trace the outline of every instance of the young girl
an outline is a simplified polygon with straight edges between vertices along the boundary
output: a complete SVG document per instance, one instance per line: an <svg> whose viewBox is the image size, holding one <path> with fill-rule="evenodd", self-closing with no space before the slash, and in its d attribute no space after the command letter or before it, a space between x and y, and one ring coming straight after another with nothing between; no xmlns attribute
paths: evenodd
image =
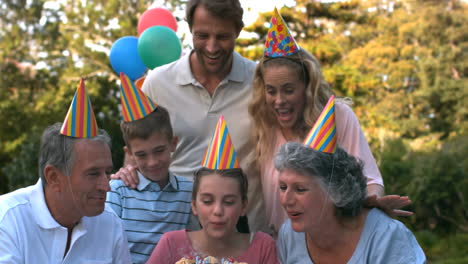
<svg viewBox="0 0 468 264"><path fill-rule="evenodd" d="M278 263L275 242L270 236L262 232L252 233L238 233L236 227L239 217L245 214L247 203L247 194L248 184L246 176L241 169L214 170L205 168L201 168L195 175L191 206L194 214L198 216L202 229L197 231L190 231L185 230L173 231L164 234L156 247L147 263L173 264L182 259L192 260L184 263L196 263L196 260L202 260L208 257L217 258L219 263L229 263L242 262L251 264L256 263Z"/></svg>

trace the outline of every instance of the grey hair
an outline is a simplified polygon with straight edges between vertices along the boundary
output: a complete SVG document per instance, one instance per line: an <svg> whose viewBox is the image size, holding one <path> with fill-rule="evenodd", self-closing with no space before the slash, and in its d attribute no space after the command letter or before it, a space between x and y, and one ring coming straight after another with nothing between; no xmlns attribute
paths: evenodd
<svg viewBox="0 0 468 264"><path fill-rule="evenodd" d="M64 174L68 176L70 175L73 163L73 151L75 143L79 140L97 141L102 142L108 145L111 150L111 139L107 132L102 129L98 129L98 134L96 137L88 138L76 138L67 136L60 134L62 123L58 122L46 128L42 134L40 147L38 169L41 180L44 187L46 186L46 180L44 174L44 169L47 165L51 165L61 170Z"/></svg>
<svg viewBox="0 0 468 264"><path fill-rule="evenodd" d="M280 172L286 169L292 170L298 173L316 178L319 182L323 190L329 195L330 199L335 204L336 214L339 217L352 217L358 215L361 211L363 207L363 203L367 195L366 190L366 178L363 174L363 165L361 161L352 156L347 154L346 151L338 146L334 154L324 153L315 150L299 143L289 142L281 147L275 158L275 168Z"/></svg>

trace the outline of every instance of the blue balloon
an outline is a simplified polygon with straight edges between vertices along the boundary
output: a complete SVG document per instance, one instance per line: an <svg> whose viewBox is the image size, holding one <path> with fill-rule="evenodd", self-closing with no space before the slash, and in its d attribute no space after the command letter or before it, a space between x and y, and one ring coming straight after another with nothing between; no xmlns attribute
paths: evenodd
<svg viewBox="0 0 468 264"><path fill-rule="evenodd" d="M121 38L114 42L111 48L109 57L111 66L118 76L122 72L126 74L131 80L135 80L141 77L145 72L147 68L140 58L138 54L138 38L133 36L126 36Z"/></svg>

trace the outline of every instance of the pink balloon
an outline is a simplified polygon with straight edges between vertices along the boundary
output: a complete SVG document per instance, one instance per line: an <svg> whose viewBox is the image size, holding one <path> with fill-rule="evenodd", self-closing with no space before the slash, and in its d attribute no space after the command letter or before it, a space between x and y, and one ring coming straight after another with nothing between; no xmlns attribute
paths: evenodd
<svg viewBox="0 0 468 264"><path fill-rule="evenodd" d="M175 18L172 13L167 10L163 8L155 8L147 10L143 13L139 20L138 25L138 34L140 35L148 28L154 26L163 26L167 27L171 29L175 32L177 32L177 22Z"/></svg>

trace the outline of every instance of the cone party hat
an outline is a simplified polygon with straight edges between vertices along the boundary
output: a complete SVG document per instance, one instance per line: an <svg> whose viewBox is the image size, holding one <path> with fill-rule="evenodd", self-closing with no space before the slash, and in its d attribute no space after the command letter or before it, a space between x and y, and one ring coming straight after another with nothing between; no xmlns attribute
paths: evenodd
<svg viewBox="0 0 468 264"><path fill-rule="evenodd" d="M121 91L121 100L123 120L127 122L138 120L143 118L152 112L157 108L157 105L147 96L139 89L135 85L125 73L120 73L121 85L120 89Z"/></svg>
<svg viewBox="0 0 468 264"><path fill-rule="evenodd" d="M223 116L221 115L216 126L213 136L212 140L207 148L202 162L202 166L211 169L219 170L228 169L239 168L236 152L232 143L230 135L225 121Z"/></svg>
<svg viewBox="0 0 468 264"><path fill-rule="evenodd" d="M273 15L271 21L270 27L268 31L266 39L264 52L264 56L271 57L283 57L291 55L299 51L300 49L290 32L285 22L275 7Z"/></svg>
<svg viewBox="0 0 468 264"><path fill-rule="evenodd" d="M60 133L67 136L81 138L88 138L97 136L97 125L94 113L91 104L90 100L86 92L85 87L85 81L82 77L79 84L69 109L62 126Z"/></svg>
<svg viewBox="0 0 468 264"><path fill-rule="evenodd" d="M305 139L304 144L316 150L327 153L334 153L336 149L337 143L336 132L335 115L335 111L334 96L332 95L309 133Z"/></svg>

